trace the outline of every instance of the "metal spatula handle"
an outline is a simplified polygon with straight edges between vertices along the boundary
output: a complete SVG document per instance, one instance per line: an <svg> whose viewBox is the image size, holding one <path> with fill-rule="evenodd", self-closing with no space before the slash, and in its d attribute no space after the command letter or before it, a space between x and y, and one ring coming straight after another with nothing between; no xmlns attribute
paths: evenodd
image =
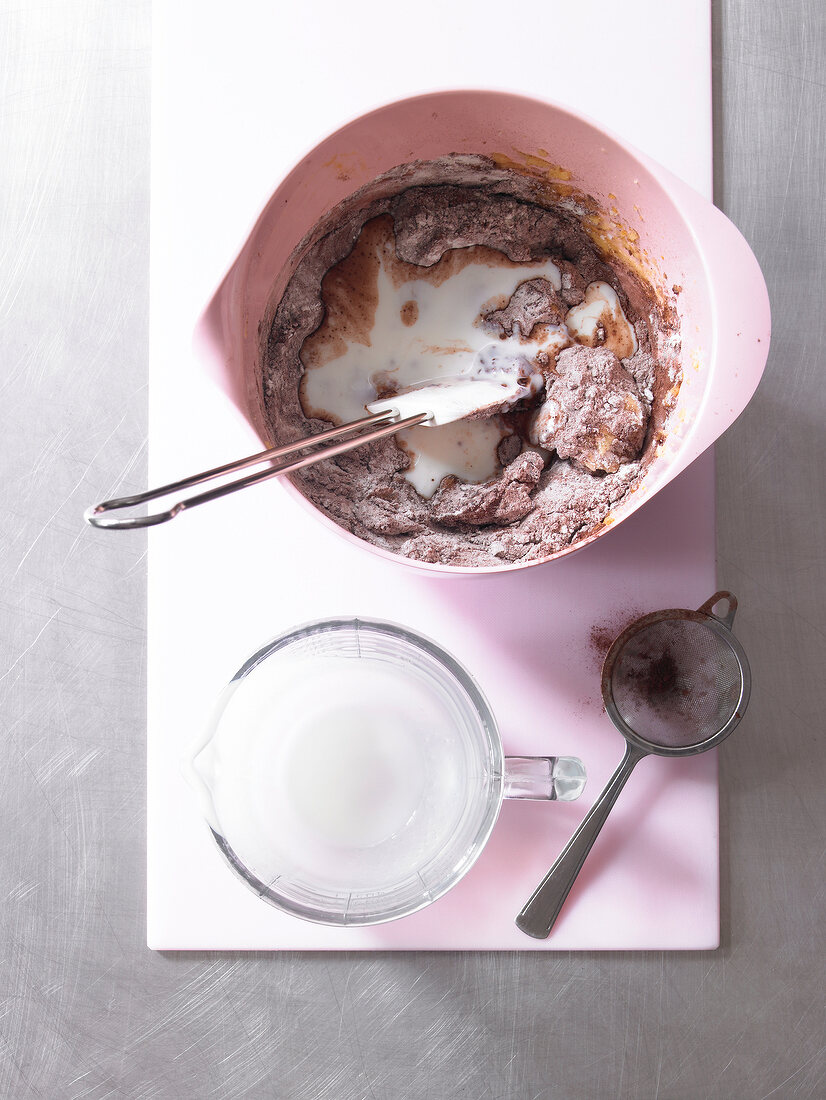
<svg viewBox="0 0 826 1100"><path fill-rule="evenodd" d="M296 471L328 458L337 456L364 444L393 435L402 430L416 426L430 419L431 414L426 412L402 419L391 409L316 434L287 445L269 449L236 461L192 475L167 485L130 496L105 501L87 509L83 516L87 522L98 528L121 530L140 528L167 522L185 510L227 495L273 477ZM265 469L191 497L178 501L168 510L146 515L130 516L112 515L220 477L262 463L271 463ZM294 459L288 457L312 448L313 452ZM337 443L333 442L345 436L353 436Z"/></svg>
<svg viewBox="0 0 826 1100"><path fill-rule="evenodd" d="M517 926L529 936L540 939L547 938L579 873L617 798L636 764L648 754L629 744L622 761L595 803L569 842L516 919Z"/></svg>

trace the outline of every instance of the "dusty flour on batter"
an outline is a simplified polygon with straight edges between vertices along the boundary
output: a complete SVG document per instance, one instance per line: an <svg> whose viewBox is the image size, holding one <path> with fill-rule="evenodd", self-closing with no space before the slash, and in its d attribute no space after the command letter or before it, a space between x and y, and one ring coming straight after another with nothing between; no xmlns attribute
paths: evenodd
<svg viewBox="0 0 826 1100"><path fill-rule="evenodd" d="M440 429L418 428L416 437L380 441L305 470L293 478L303 493L338 523L365 540L408 557L434 563L483 566L540 559L571 546L598 528L613 507L637 484L663 429L665 395L679 382L676 334L663 316L652 292L630 273L604 261L572 211L539 202L529 182L480 158L457 158L396 169L337 208L299 249L294 272L268 320L264 360L264 401L275 443L286 443L356 416L375 395L393 391L393 372L406 362L402 351L389 372L372 369L382 361L388 338L378 293L395 294L396 335L389 342L403 348L424 324L419 307L463 278L472 286L473 267L510 290L495 301L478 301L471 329L444 332L443 342L469 351L468 340L524 346L525 360L545 376L542 390L506 413L455 429L449 457L423 455Z"/></svg>

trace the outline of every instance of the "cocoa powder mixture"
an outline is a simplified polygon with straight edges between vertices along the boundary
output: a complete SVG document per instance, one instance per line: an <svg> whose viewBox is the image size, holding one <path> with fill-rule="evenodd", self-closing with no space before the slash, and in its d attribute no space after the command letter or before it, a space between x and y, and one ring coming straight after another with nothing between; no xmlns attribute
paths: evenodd
<svg viewBox="0 0 826 1100"><path fill-rule="evenodd" d="M452 250L484 246L519 264L551 258L563 274L558 293L544 278L522 283L504 308L489 313L483 321L493 335L510 336L516 323L524 337L540 324L558 324L568 309L584 301L586 286L598 280L612 285L636 334L637 351L621 360L607 349L610 333L599 333L606 347L569 346L543 367L547 388L531 405L502 415L508 433L499 446L500 473L489 481L475 485L447 476L430 499L422 498L402 474L411 460L392 438L367 445L292 476L298 488L333 520L362 539L412 559L458 566L486 566L543 559L594 532L610 512L638 483L663 432L667 395L679 381L677 334L649 290L636 277L605 262L580 224L575 210L540 203L534 182L497 168L485 158L457 157L398 168L341 204L298 249L293 274L264 327L263 401L275 444L289 443L329 426L324 420L306 417L299 398L302 371L301 348L336 304L322 298L323 277L351 252L362 228L373 219L391 219L396 254L400 262L430 269ZM364 315L355 320L369 330L371 304L368 272L363 294L355 296Z"/></svg>

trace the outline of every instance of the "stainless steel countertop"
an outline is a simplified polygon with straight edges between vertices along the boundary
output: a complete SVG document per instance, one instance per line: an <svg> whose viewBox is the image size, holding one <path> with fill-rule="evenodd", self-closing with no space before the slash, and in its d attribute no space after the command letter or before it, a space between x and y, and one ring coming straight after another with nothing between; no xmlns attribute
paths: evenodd
<svg viewBox="0 0 826 1100"><path fill-rule="evenodd" d="M715 9L716 199L752 244L768 278L775 332L766 376L747 412L718 444L719 580L740 597L737 630L753 665L755 689L748 716L721 755L723 946L718 952L677 954L156 955L144 946L145 539L139 534L111 538L82 527L81 510L93 500L145 484L150 50L149 1L47 0L2 5L0 204L3 476L0 493L3 630L0 645L2 748L0 1097L275 1098L326 1100L466 1097L493 1100L822 1097L826 1094L824 1043L824 902L826 622L826 364L826 205L821 200L826 163L826 10L820 0L722 0Z"/></svg>

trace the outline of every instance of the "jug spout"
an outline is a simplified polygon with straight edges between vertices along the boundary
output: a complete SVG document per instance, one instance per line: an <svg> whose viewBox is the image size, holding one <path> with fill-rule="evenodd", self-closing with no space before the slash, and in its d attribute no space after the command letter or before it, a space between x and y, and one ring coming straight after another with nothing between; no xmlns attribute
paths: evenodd
<svg viewBox="0 0 826 1100"><path fill-rule="evenodd" d="M215 758L214 743L215 721L213 720L180 762L180 769L193 795L202 816L215 832L220 828L213 794L217 762ZM228 694L226 688L220 703Z"/></svg>

